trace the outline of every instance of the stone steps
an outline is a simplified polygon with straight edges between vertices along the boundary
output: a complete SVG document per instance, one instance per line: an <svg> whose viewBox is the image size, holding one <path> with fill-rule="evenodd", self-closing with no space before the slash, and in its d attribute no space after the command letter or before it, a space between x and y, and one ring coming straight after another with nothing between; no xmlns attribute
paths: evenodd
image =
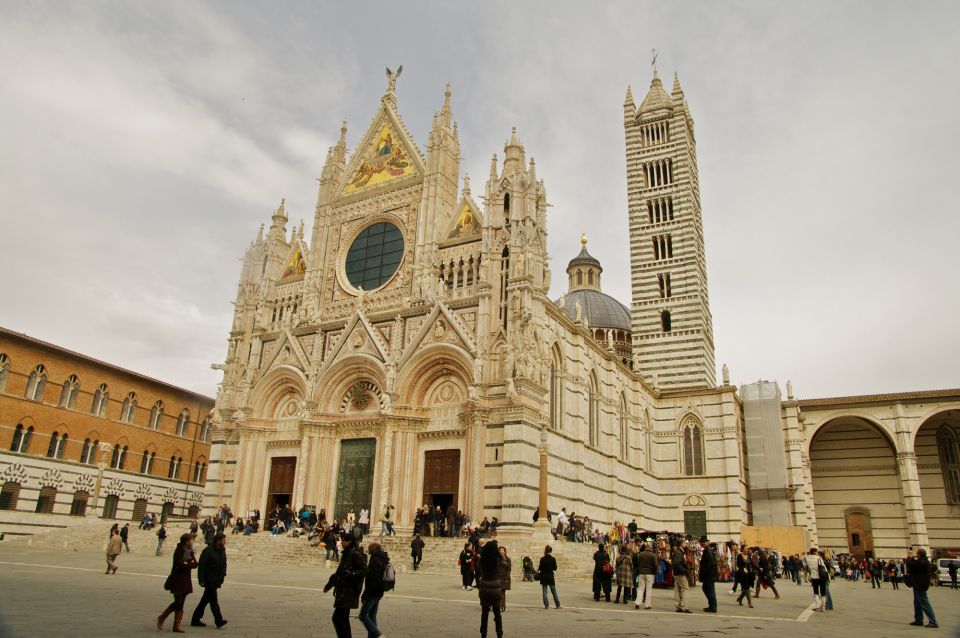
<svg viewBox="0 0 960 638"><path fill-rule="evenodd" d="M306 567L335 568L335 561L326 561L324 549L309 546L305 536L294 538L261 532L250 536L228 533L227 548L229 559L268 564L296 565ZM65 529L56 529L26 537L11 538L4 542L21 543L41 547L53 547L77 551L105 551L111 521L96 519L88 523ZM458 557L464 543L464 539L424 537L425 547L419 571L423 573L459 577ZM551 543L558 563L558 572L565 581L592 578L593 566L592 555L596 548L591 544L577 544L560 541ZM364 540L364 545L376 539L389 554L399 573L413 572L409 546L411 538L404 536L379 537L369 534ZM524 537L500 537L499 542L507 547L513 562L514 578L522 578L522 556L529 556L537 564L543 550L543 544ZM157 541L156 530L143 531L132 522L129 529L129 543L135 552L146 548L153 552ZM168 537L164 547L165 554L171 550L180 535L189 529L189 521L172 521L168 528Z"/></svg>

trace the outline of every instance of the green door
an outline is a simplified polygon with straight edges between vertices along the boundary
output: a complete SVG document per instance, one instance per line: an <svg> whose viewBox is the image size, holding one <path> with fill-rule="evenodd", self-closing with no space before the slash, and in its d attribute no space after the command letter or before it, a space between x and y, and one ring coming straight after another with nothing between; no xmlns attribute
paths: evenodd
<svg viewBox="0 0 960 638"><path fill-rule="evenodd" d="M707 526L706 511L684 511L684 533L695 538L707 535Z"/></svg>
<svg viewBox="0 0 960 638"><path fill-rule="evenodd" d="M357 515L365 507L372 510L371 503L375 467L376 439L341 440L340 458L337 479L337 492L334 518L342 521L345 517L351 507Z"/></svg>

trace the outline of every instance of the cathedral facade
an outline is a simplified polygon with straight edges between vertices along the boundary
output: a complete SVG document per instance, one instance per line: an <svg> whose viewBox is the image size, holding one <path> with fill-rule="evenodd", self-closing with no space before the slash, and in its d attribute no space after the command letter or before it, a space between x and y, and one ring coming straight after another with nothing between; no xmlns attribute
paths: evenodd
<svg viewBox="0 0 960 638"><path fill-rule="evenodd" d="M716 378L693 123L679 80L668 93L656 75L639 107L628 90L624 106L632 294L629 308L601 291L602 264L584 247L567 265L568 290L552 299L549 292L547 189L514 129L478 193L460 172L460 144L448 86L423 148L417 145L398 112L396 74L388 73L388 87L362 139L348 156L345 124L324 165L310 238L301 227L290 229L283 201L246 252L216 407L206 505L228 502L238 514L279 504L316 506L336 518L368 507L375 521L388 505L399 528L410 527L419 505L454 505L475 519L497 516L504 532L530 532L537 508L587 515L602 530L614 522L635 519L641 528L739 538L741 526L753 523L744 401L725 370ZM792 396L776 405L784 486L767 487L769 510L784 513L771 524L800 525L816 537L813 490L801 486L810 477L809 456Z"/></svg>

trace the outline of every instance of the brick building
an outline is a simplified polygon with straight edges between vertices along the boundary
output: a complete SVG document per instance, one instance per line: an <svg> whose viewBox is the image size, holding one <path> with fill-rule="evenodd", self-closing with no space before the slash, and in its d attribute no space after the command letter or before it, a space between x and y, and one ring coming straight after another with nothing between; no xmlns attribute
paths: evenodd
<svg viewBox="0 0 960 638"><path fill-rule="evenodd" d="M210 398L7 329L0 328L0 435L4 444L0 456L0 534L28 534L40 528L72 525L88 517L139 521L146 511L180 514L195 512L200 504L209 456L210 412L215 402Z"/></svg>

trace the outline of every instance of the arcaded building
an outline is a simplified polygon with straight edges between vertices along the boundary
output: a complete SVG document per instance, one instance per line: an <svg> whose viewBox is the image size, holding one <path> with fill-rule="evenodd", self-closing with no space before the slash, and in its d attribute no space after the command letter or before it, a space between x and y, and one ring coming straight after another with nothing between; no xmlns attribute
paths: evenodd
<svg viewBox="0 0 960 638"><path fill-rule="evenodd" d="M567 290L550 292L548 189L514 128L476 193L460 168L461 147L448 85L423 145L414 140L399 113L395 74L389 74L387 89L363 134L348 153L346 122L324 163L311 230L288 227L288 212L282 201L245 253L217 402L205 504L230 503L238 513L283 504L317 506L335 517L369 507L375 515L392 504L399 528L410 527L417 506L454 504L474 518L497 516L505 533L529 533L538 503L590 517L599 527L634 518L642 528L735 538L758 517L770 525L796 525L844 552L846 530L865 509L874 547L892 550L934 539L918 520L924 510L947 531L935 538L960 546L960 533L938 517L956 515L949 491L936 486L934 472L948 476L960 391L936 396L935 421L922 454L906 443L906 430L925 432L920 422L903 421L886 435L894 461L883 466L893 488L908 496L898 506L887 493L867 500L857 491L837 495L832 471L865 477L856 449L824 452L850 417L869 431L885 427L855 411L775 396L775 404L745 402L726 370L716 373L693 119L678 78L668 93L656 75L638 107L629 89L624 103L628 212L607 214L629 230L632 297L627 304L602 292L603 268L625 267L624 262L602 263L590 254L588 237L566 265ZM759 512L753 507L752 489L763 495ZM845 454L850 462L821 464Z"/></svg>
<svg viewBox="0 0 960 638"><path fill-rule="evenodd" d="M26 335L0 328L0 433L5 444L0 452L0 534L23 534L76 524L95 517L139 522L145 513L185 515L199 511L209 461L213 399Z"/></svg>

